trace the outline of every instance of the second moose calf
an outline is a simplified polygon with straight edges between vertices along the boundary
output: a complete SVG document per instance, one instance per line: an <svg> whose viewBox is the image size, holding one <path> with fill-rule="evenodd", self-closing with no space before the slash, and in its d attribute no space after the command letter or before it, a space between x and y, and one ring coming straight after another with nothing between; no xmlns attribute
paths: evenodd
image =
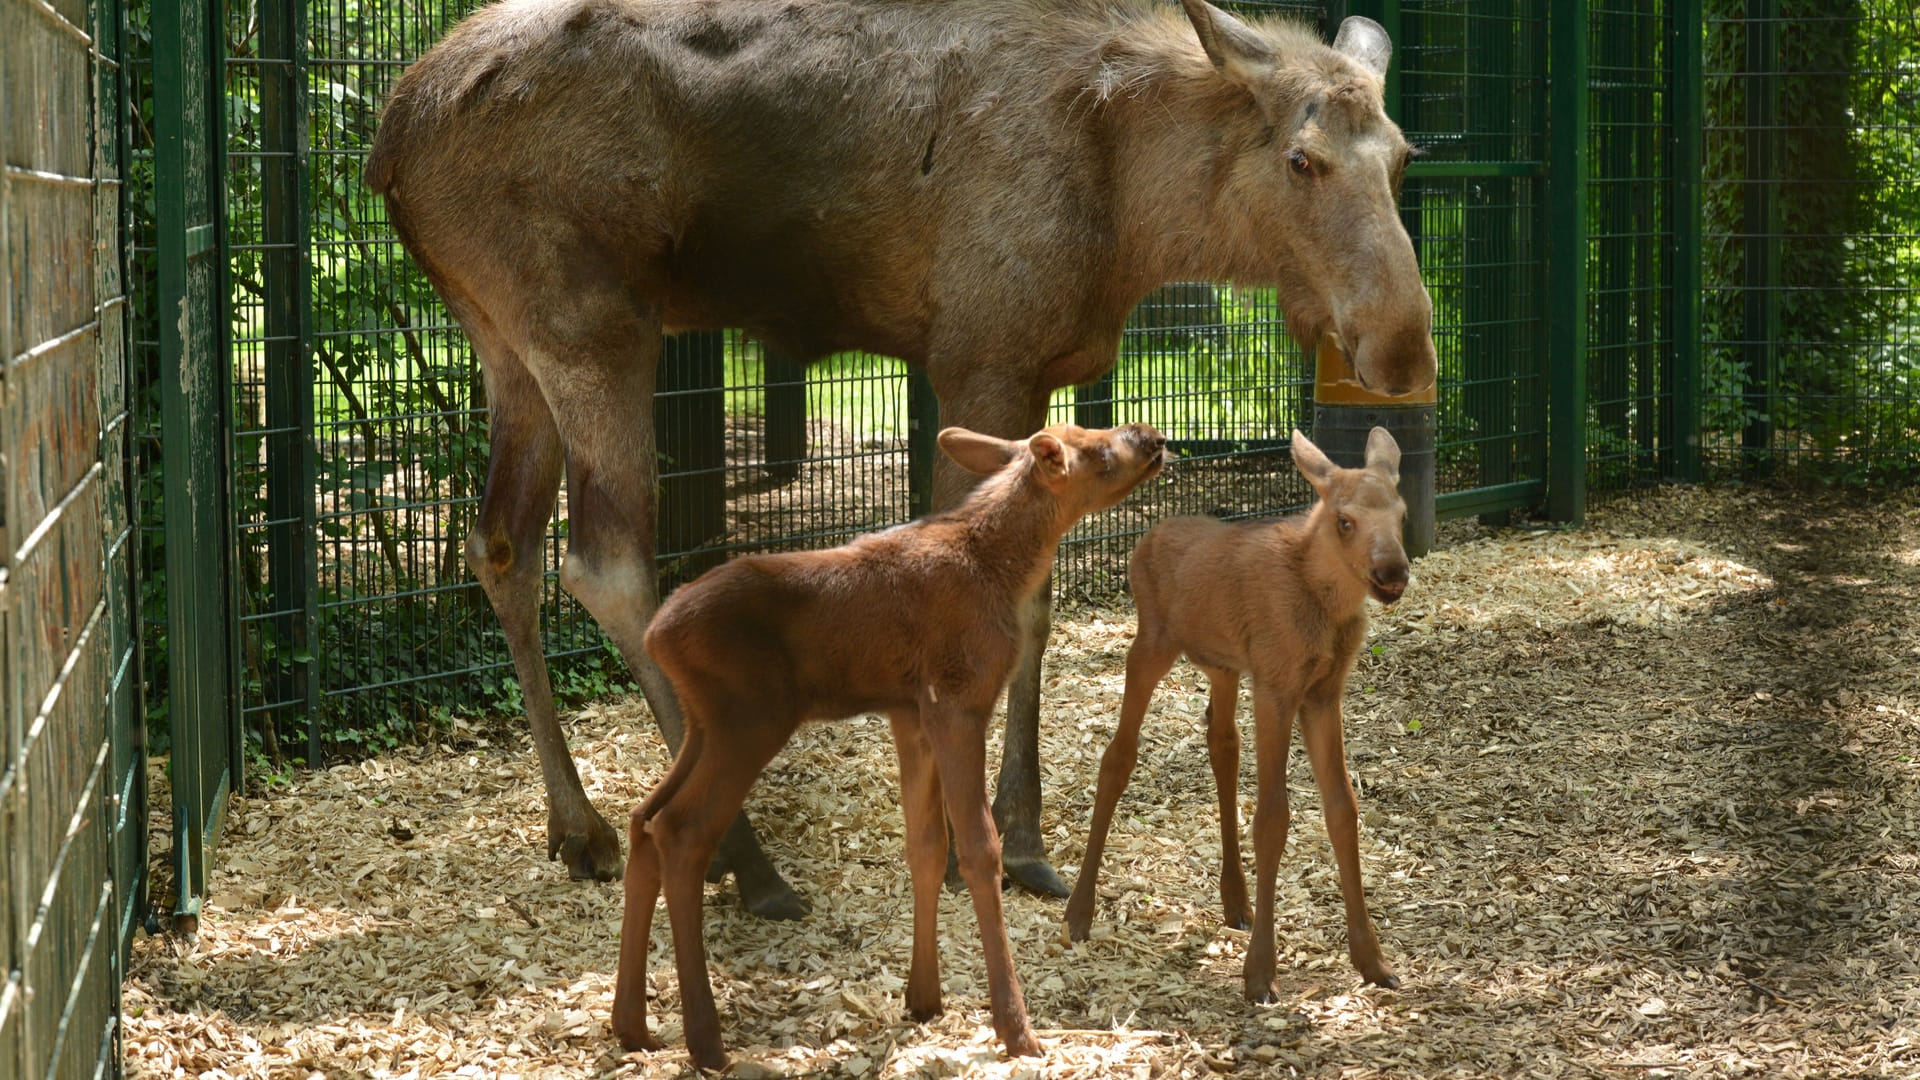
<svg viewBox="0 0 1920 1080"><path fill-rule="evenodd" d="M1370 431L1363 469L1340 469L1298 431L1292 433L1292 457L1320 499L1307 514L1269 523L1229 523L1198 517L1173 518L1152 528L1136 547L1129 572L1139 623L1128 657L1119 729L1101 761L1095 809L1082 868L1067 909L1070 938L1084 941L1090 928L1098 871L1113 811L1135 765L1140 726L1156 686L1183 652L1209 677L1208 748L1219 800L1223 846L1222 897L1227 924L1246 926L1247 898L1238 845L1237 781L1240 750L1235 711L1241 672L1253 675L1258 796L1253 826L1257 898L1244 972L1245 993L1250 1000L1271 1000L1275 963L1274 893L1276 872L1290 823L1286 775L1291 731L1297 714L1340 872L1351 960L1367 982L1394 988L1399 982L1383 959L1363 895L1357 845L1357 806L1346 768L1341 705L1346 680L1366 636L1366 597L1390 604L1401 596L1410 576L1401 536L1406 507L1397 490L1400 450L1385 428Z"/></svg>
<svg viewBox="0 0 1920 1080"><path fill-rule="evenodd" d="M754 780L802 722L882 711L890 720L898 754L914 908L913 949L905 995L908 1012L923 1019L941 1011L936 925L950 819L985 952L993 1026L1011 1054L1038 1054L1012 964L1001 904L1000 847L986 794L984 733L1021 648L1021 610L1046 578L1060 537L1083 515L1112 506L1164 464L1164 438L1145 424L1095 432L1060 424L1016 443L950 427L939 435L940 448L962 467L990 476L959 507L831 550L743 556L682 587L659 610L646 634L646 647L671 680L685 711L686 737L669 771L633 815L612 1028L626 1049L655 1048L646 1020L646 963L654 906L664 886L679 976L685 1037L695 1066L716 1070L726 1064L701 935L702 882L710 858Z"/></svg>

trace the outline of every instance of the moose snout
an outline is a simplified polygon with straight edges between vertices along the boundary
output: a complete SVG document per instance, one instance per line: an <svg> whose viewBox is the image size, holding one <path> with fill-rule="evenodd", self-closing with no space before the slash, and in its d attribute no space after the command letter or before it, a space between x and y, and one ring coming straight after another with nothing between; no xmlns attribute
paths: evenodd
<svg viewBox="0 0 1920 1080"><path fill-rule="evenodd" d="M1370 583L1377 599L1384 604L1390 604L1402 597L1410 579L1410 568L1404 560L1374 565L1370 573Z"/></svg>
<svg viewBox="0 0 1920 1080"><path fill-rule="evenodd" d="M1390 395L1402 395L1424 390L1433 385L1437 371L1437 355L1432 339L1428 319L1409 318L1400 326L1383 327L1347 336L1352 343L1352 365L1356 378L1370 389Z"/></svg>

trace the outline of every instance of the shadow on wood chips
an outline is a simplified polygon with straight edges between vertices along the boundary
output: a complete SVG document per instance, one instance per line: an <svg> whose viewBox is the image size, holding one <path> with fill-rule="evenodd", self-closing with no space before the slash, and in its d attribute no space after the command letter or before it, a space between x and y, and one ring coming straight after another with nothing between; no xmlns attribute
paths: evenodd
<svg viewBox="0 0 1920 1080"><path fill-rule="evenodd" d="M952 1076L1920 1076L1920 519L1908 495L1877 499L1682 488L1608 503L1583 531L1499 531L1449 524L1402 605L1380 612L1347 698L1351 768L1361 793L1365 882L1401 991L1361 987L1345 956L1337 882L1305 759L1292 768L1293 838L1277 884L1282 1002L1250 1007L1238 993L1246 934L1221 927L1217 897L1219 841L1201 726L1204 680L1183 663L1161 688L1110 846L1093 941L1064 947L1058 901L1008 894L1016 958L1045 1057L1003 1061L987 1022L980 951L965 896L943 898L945 1016L917 1025L902 1016L910 921L888 728L876 718L806 729L762 781L749 804L775 857L816 906L804 923L767 925L742 914L728 885L710 889L706 926L725 1031L742 1075ZM513 721L450 733L440 745L297 777L289 789L237 802L197 940L141 939L126 994L128 1066L141 1076L671 1076L686 1070L665 918L655 922L652 1016L668 1052L621 1056L607 1034L620 898L617 886L575 884L547 860L540 776L521 726ZM1100 754L1115 722L1132 614L1122 601L1058 613L1045 700L1046 834L1063 872L1078 866ZM594 801L618 823L666 764L641 702L608 702L570 717L575 752ZM1254 791L1250 762L1241 783L1247 819Z"/></svg>

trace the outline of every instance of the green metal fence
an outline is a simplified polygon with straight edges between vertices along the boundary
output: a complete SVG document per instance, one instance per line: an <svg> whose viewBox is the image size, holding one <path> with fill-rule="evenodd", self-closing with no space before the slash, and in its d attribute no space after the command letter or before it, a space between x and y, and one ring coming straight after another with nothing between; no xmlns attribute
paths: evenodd
<svg viewBox="0 0 1920 1080"><path fill-rule="evenodd" d="M125 133L122 11L112 0L0 0L0 313L0 1076L58 1079L116 1073L119 1059L118 988L132 931L143 915L146 798L130 523L124 208Z"/></svg>
<svg viewBox="0 0 1920 1080"><path fill-rule="evenodd" d="M1675 475L1676 415L1673 393L1676 336L1673 306L1675 264L1686 257L1675 248L1676 128L1673 109L1677 33L1673 4L1662 0L1608 0L1590 5L1587 52L1586 342L1585 447L1587 484L1592 491L1620 490Z"/></svg>
<svg viewBox="0 0 1920 1080"><path fill-rule="evenodd" d="M474 704L508 713L517 708L504 641L461 557L484 459L484 391L465 341L397 244L380 204L359 185L359 167L390 81L464 12L464 4L337 4L305 9L276 0L227 10L227 224L232 261L233 511L238 532L239 694L251 746L269 760L316 760L342 743L380 744ZM1404 213L1434 294L1442 376L1439 443L1442 514L1491 513L1538 504L1546 484L1546 219L1545 2L1238 5L1240 11L1281 11L1332 29L1349 13L1380 17L1401 42L1389 104L1428 155L1410 171ZM670 585L737 551L829 544L926 509L937 413L925 381L890 359L849 354L805 370L733 334L705 334L671 344L656 409L663 456L662 571ZM1092 423L1155 422L1185 457L1166 485L1082 524L1064 545L1056 587L1071 597L1114 596L1133 540L1155 518L1182 511L1253 517L1303 505L1308 493L1286 457L1285 432L1311 426L1309 366L1283 327L1271 291L1190 281L1159 291L1136 314L1111 377L1055 396L1054 417ZM562 693L600 693L626 676L589 619L556 584L564 501L550 543L546 632Z"/></svg>
<svg viewBox="0 0 1920 1080"><path fill-rule="evenodd" d="M1848 479L1910 478L1919 441L1908 378L1916 360L1912 271L1920 256L1914 15L1888 0L1797 7L1785 0L1693 5L1661 0L1356 0L1235 7L1284 11L1331 29L1349 13L1379 18L1398 42L1388 104L1424 155L1409 172L1402 209L1433 296L1440 375L1437 460L1440 516L1534 512L1576 521L1593 493L1700 475L1784 473L1781 462ZM237 545L222 585L237 613L228 675L252 754L284 763L396 740L457 710L518 711L504 641L461 557L485 459L485 394L466 342L401 249L358 173L388 87L466 8L456 2L259 0L221 9L222 213L202 222L225 254L223 378L231 382L227 493ZM677 338L663 359L656 413L663 456L661 568L669 585L741 550L825 545L926 509L937 414L925 382L889 359L849 354L805 370L732 332ZM1166 513L1270 514L1305 501L1284 449L1288 429L1308 426L1309 372L1265 290L1186 281L1157 292L1134 316L1113 376L1057 395L1052 415L1096 424L1151 420L1185 455L1168 483L1080 526L1063 547L1055 586L1070 597L1113 597L1134 535ZM546 634L562 695L592 696L625 681L624 669L556 579L567 514L561 501L549 545ZM214 680L174 648L155 607L153 703L171 710L187 679ZM157 523L146 544L156 581L184 558ZM157 439L142 446L149 506L162 499ZM148 322L138 359L159 372L160 326ZM249 749L229 743L202 755L227 770Z"/></svg>
<svg viewBox="0 0 1920 1080"><path fill-rule="evenodd" d="M1712 0L1705 4L1703 191L1701 435L1709 474L1816 478L1834 482L1912 482L1920 472L1920 298L1920 12L1903 0Z"/></svg>

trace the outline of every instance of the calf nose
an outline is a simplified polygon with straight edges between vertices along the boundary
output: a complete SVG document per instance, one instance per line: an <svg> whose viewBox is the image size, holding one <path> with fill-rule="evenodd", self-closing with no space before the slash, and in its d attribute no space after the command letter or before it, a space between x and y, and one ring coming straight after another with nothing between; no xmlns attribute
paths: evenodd
<svg viewBox="0 0 1920 1080"><path fill-rule="evenodd" d="M1148 452L1155 452L1164 448L1166 444L1166 438L1150 425L1143 424L1130 425L1130 433L1134 441Z"/></svg>
<svg viewBox="0 0 1920 1080"><path fill-rule="evenodd" d="M1370 575L1372 583L1382 594L1397 598L1404 592L1410 577L1410 570L1405 561L1374 565Z"/></svg>

